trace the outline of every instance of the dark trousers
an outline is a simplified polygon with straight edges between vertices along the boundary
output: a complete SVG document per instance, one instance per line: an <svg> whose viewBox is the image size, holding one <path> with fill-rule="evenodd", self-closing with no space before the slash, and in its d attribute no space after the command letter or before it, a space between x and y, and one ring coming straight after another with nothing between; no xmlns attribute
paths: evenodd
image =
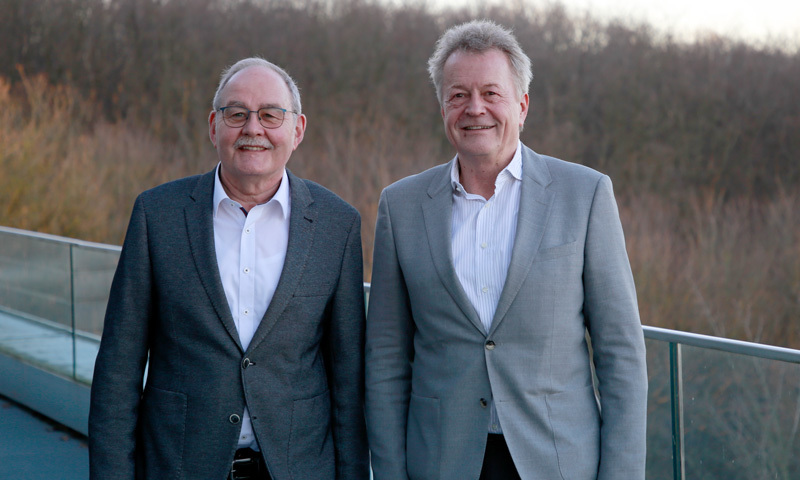
<svg viewBox="0 0 800 480"><path fill-rule="evenodd" d="M503 435L499 434L488 434L487 442L482 469L479 480L521 480L514 464Z"/></svg>

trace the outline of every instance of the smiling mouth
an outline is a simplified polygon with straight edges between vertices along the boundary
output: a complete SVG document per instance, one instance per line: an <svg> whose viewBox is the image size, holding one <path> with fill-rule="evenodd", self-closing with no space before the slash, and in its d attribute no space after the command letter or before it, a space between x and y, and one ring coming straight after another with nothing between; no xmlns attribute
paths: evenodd
<svg viewBox="0 0 800 480"><path fill-rule="evenodd" d="M472 131L479 130L487 130L495 127L491 126L466 126L468 127L463 127L464 130Z"/></svg>
<svg viewBox="0 0 800 480"><path fill-rule="evenodd" d="M267 148L262 146L253 146L246 145L238 147L240 150L249 151L263 151L267 150Z"/></svg>

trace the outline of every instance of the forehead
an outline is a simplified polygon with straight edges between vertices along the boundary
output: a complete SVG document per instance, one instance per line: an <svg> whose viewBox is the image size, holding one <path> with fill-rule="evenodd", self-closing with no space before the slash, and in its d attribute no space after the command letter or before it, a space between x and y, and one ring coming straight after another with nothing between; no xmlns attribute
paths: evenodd
<svg viewBox="0 0 800 480"><path fill-rule="evenodd" d="M498 49L491 49L481 53L461 50L457 50L449 56L444 65L443 72L443 85L445 89L452 88L467 88L476 86L495 85L509 88L513 88L513 79L510 62L506 54Z"/></svg>
<svg viewBox="0 0 800 480"><path fill-rule="evenodd" d="M240 71L232 76L221 92L221 101L223 105L240 104L251 107L272 106L280 106L284 108L290 108L290 94L288 86L278 73L266 67L254 66Z"/></svg>

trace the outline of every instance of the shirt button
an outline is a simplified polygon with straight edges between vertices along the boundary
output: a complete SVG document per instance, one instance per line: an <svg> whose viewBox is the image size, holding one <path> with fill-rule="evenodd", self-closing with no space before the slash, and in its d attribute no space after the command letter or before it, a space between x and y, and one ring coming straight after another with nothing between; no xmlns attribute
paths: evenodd
<svg viewBox="0 0 800 480"><path fill-rule="evenodd" d="M247 267L246 266L243 270L244 273L246 274L250 273L250 269Z"/></svg>
<svg viewBox="0 0 800 480"><path fill-rule="evenodd" d="M243 310L243 314L246 316L247 315L249 315L250 311L248 309L244 309L246 310Z"/></svg>
<svg viewBox="0 0 800 480"><path fill-rule="evenodd" d="M489 289L487 289L489 288L485 286L481 289L483 293L487 293Z"/></svg>
<svg viewBox="0 0 800 480"><path fill-rule="evenodd" d="M483 249L487 248L488 244L486 242L482 242L484 243L481 243L480 247Z"/></svg>
<svg viewBox="0 0 800 480"><path fill-rule="evenodd" d="M496 343L490 340L485 343L485 348L490 351L494 349L496 345Z"/></svg>
<svg viewBox="0 0 800 480"><path fill-rule="evenodd" d="M251 228L246 228L245 231L245 233L250 234L251 232Z"/></svg>

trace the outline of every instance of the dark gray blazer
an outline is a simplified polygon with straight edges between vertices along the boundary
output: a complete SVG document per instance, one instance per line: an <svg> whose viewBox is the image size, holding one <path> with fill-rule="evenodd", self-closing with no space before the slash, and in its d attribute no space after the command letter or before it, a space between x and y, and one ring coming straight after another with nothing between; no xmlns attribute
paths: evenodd
<svg viewBox="0 0 800 480"><path fill-rule="evenodd" d="M586 167L539 155L523 146L523 172L516 238L506 280L490 330L486 333L455 272L451 252L452 192L449 162L385 188L379 205L367 329L366 404L369 438L375 479L463 480L479 478L488 429L490 399L494 400L505 437L519 473L525 480L644 480L647 381L644 344L634 285L610 179ZM599 404L594 397L591 362L597 372ZM584 333L591 334L594 355L591 359Z"/></svg>
<svg viewBox="0 0 800 480"><path fill-rule="evenodd" d="M89 420L91 479L224 479L230 469L241 425L236 421L247 404L255 432L273 479L366 479L369 475L363 405L364 306L360 217L357 211L325 188L289 173L292 201L287 255L277 290L246 352L242 349L223 289L216 260L212 219L214 172L170 182L141 194L136 201L110 294L103 337L95 367ZM149 354L146 386L141 387Z"/></svg>

